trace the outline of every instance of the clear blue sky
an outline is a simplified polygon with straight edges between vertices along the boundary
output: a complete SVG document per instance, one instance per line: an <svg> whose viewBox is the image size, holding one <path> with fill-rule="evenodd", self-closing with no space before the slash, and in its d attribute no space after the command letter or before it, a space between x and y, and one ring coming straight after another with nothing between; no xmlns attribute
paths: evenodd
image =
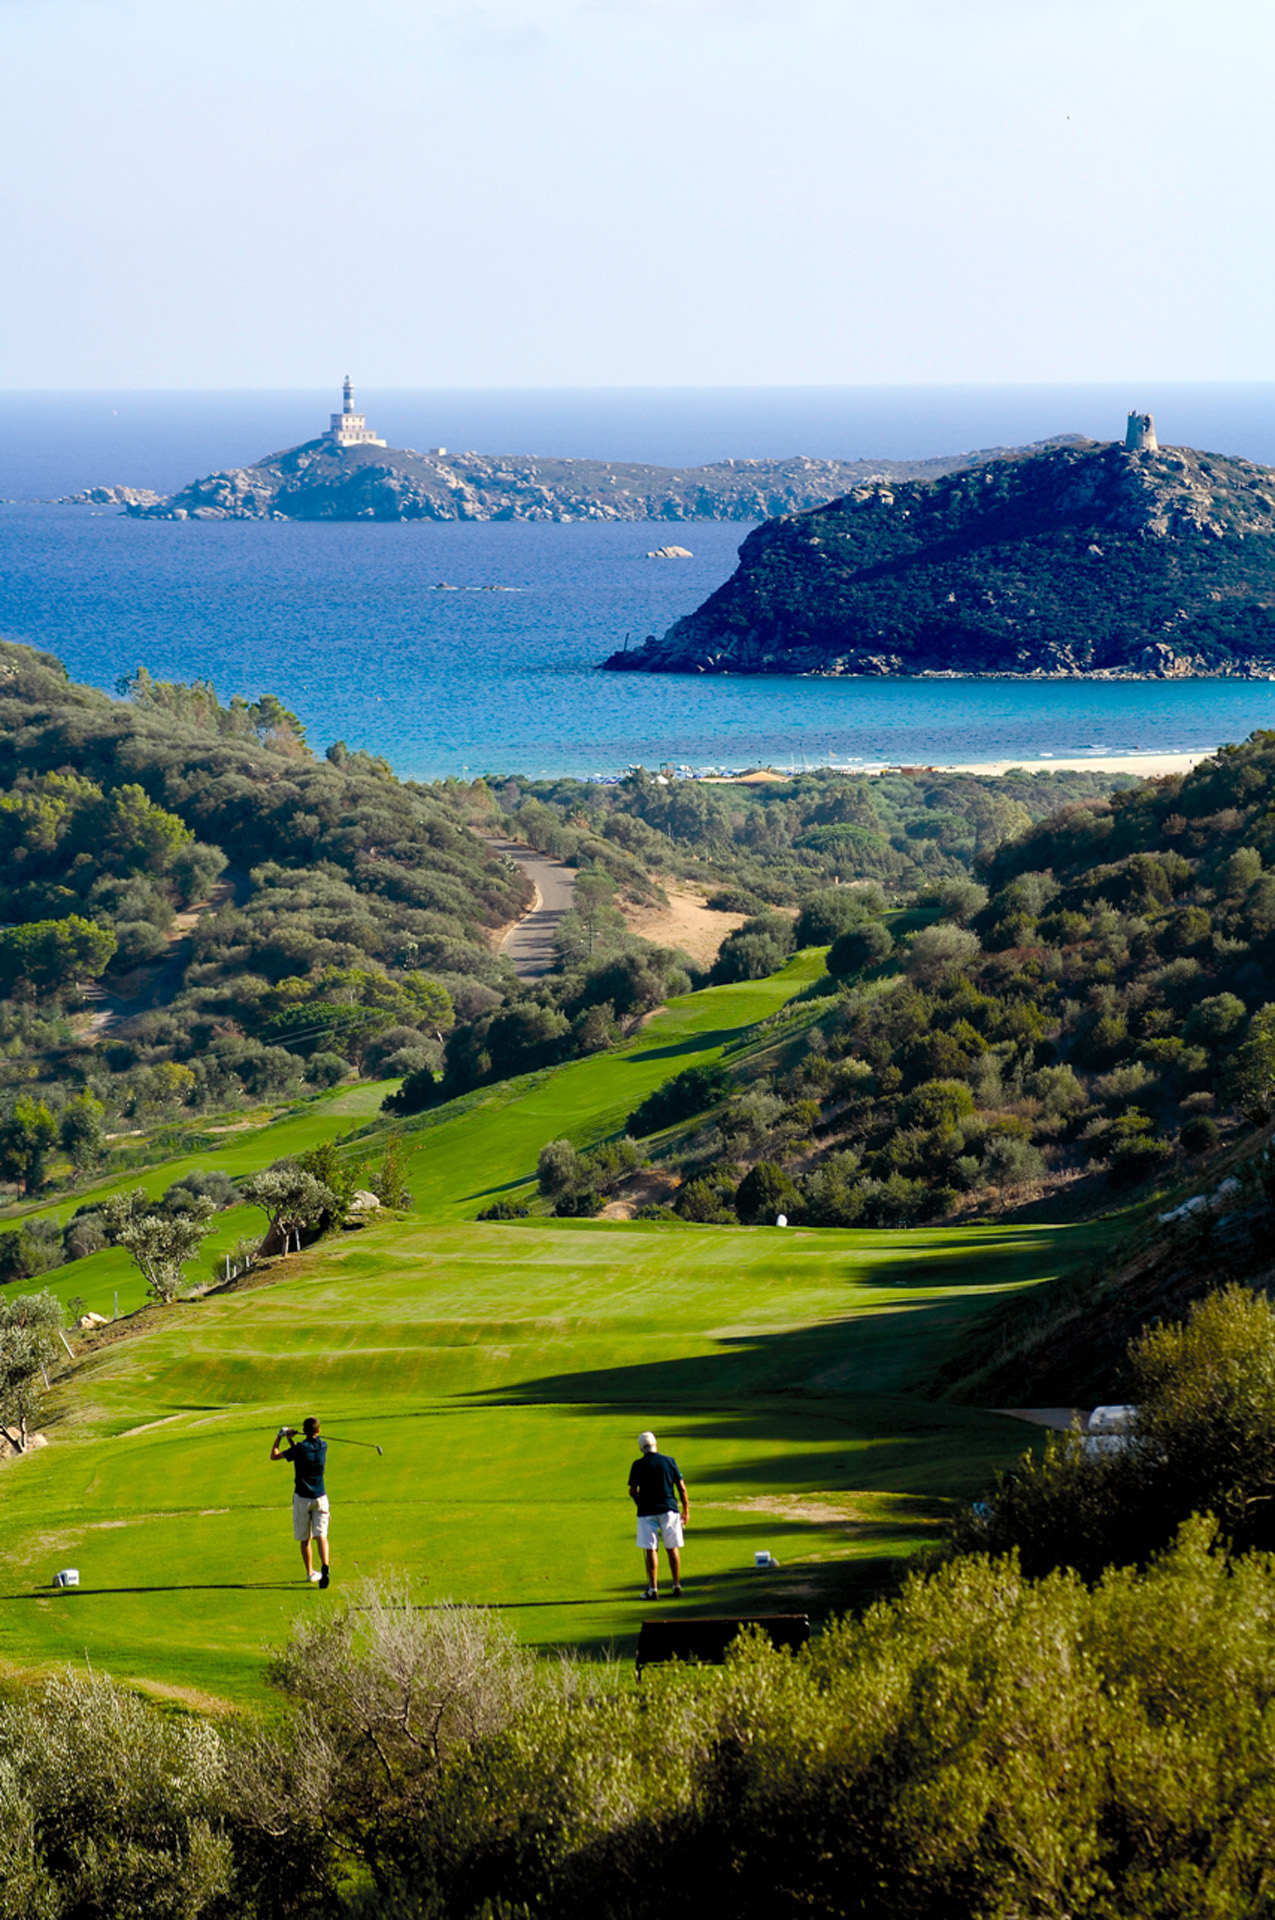
<svg viewBox="0 0 1275 1920"><path fill-rule="evenodd" d="M821 384L933 381L1274 379L1271 111L1275 8L1266 0L679 0L0 0L0 184L5 292L0 300L0 388L328 386L350 367L361 386Z"/></svg>

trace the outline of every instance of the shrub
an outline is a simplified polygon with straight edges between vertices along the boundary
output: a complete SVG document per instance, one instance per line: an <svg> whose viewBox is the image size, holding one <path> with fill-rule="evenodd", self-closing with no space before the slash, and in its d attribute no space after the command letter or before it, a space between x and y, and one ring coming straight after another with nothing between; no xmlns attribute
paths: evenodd
<svg viewBox="0 0 1275 1920"><path fill-rule="evenodd" d="M422 1066L406 1077L399 1089L385 1096L381 1104L383 1112L404 1117L420 1112L432 1104L438 1085L435 1073L427 1066Z"/></svg>
<svg viewBox="0 0 1275 1920"><path fill-rule="evenodd" d="M79 1210L64 1229L63 1240L67 1259L73 1261L91 1256L110 1243L101 1213L93 1205Z"/></svg>
<svg viewBox="0 0 1275 1920"><path fill-rule="evenodd" d="M537 1167L538 1188L542 1196L550 1198L564 1194L579 1182L581 1174L580 1161L575 1148L569 1140L561 1139L548 1143L539 1153Z"/></svg>
<svg viewBox="0 0 1275 1920"><path fill-rule="evenodd" d="M603 1203L603 1197L594 1187L585 1186L575 1188L558 1196L553 1211L555 1216L561 1218L590 1218L597 1215Z"/></svg>
<svg viewBox="0 0 1275 1920"><path fill-rule="evenodd" d="M193 1170L168 1187L159 1203L163 1209L170 1212L189 1212L196 1201L202 1199L210 1201L216 1211L222 1211L241 1204L241 1196L233 1181L221 1170L207 1171Z"/></svg>
<svg viewBox="0 0 1275 1920"><path fill-rule="evenodd" d="M309 1056L305 1064L305 1081L318 1090L328 1090L341 1083L350 1071L349 1063L340 1055L329 1051L321 1050Z"/></svg>
<svg viewBox="0 0 1275 1920"><path fill-rule="evenodd" d="M894 943L890 932L880 921L866 920L843 932L834 940L827 957L826 969L833 978L844 979L884 962L893 950Z"/></svg>
<svg viewBox="0 0 1275 1920"><path fill-rule="evenodd" d="M475 1217L479 1222L505 1221L530 1217L530 1209L509 1199L500 1199L477 1213Z"/></svg>
<svg viewBox="0 0 1275 1920"><path fill-rule="evenodd" d="M952 975L961 973L978 959L981 951L980 943L975 934L947 923L921 929L913 939L908 953L907 968L908 976L918 985L926 987L937 985Z"/></svg>
<svg viewBox="0 0 1275 1920"><path fill-rule="evenodd" d="M1013 1476L999 1478L982 1515L966 1515L958 1522L953 1540L960 1551L1020 1552L1025 1571L1035 1576L1066 1564L1095 1579L1105 1566L1143 1562L1169 1543L1178 1527L1194 1513L1213 1513L1233 1549L1275 1549L1275 1310L1266 1298L1230 1284L1193 1305L1185 1322L1147 1328L1130 1344L1127 1362L1131 1399L1138 1409L1133 1434L1121 1450L1090 1455L1075 1436L1049 1440L1043 1459L1025 1455Z"/></svg>
<svg viewBox="0 0 1275 1920"><path fill-rule="evenodd" d="M579 1159L580 1178L585 1184L594 1186L605 1193L610 1192L642 1164L642 1154L634 1141L626 1137L604 1142L591 1149Z"/></svg>
<svg viewBox="0 0 1275 1920"><path fill-rule="evenodd" d="M698 1114L721 1099L729 1086L729 1076L721 1064L689 1068L651 1093L630 1116L626 1129L635 1136L643 1137Z"/></svg>
<svg viewBox="0 0 1275 1920"><path fill-rule="evenodd" d="M1207 1114L1196 1114L1187 1119L1180 1129L1179 1140L1184 1151L1194 1156L1204 1154L1216 1146L1220 1137L1219 1127Z"/></svg>
<svg viewBox="0 0 1275 1920"><path fill-rule="evenodd" d="M794 950L795 942L793 923L782 914L764 914L748 921L724 940L709 975L711 984L717 985L763 978L782 968Z"/></svg>
<svg viewBox="0 0 1275 1920"><path fill-rule="evenodd" d="M1039 1179L1045 1170L1042 1154L1028 1139L998 1134L988 1140L981 1164L981 1178L988 1184L1001 1189L1012 1189Z"/></svg>
<svg viewBox="0 0 1275 1920"><path fill-rule="evenodd" d="M793 927L795 945L800 948L829 945L854 925L884 911L886 902L882 889L872 886L822 889L810 895L804 903Z"/></svg>
<svg viewBox="0 0 1275 1920"><path fill-rule="evenodd" d="M948 1129L954 1127L958 1121L973 1114L975 1110L973 1093L967 1084L959 1080L937 1079L923 1083L906 1096L900 1104L898 1116L900 1126L934 1129Z"/></svg>
<svg viewBox="0 0 1275 1920"><path fill-rule="evenodd" d="M783 1169L774 1162L761 1161L744 1176L735 1192L734 1205L739 1220L746 1224L773 1224L780 1213L792 1219L801 1209L801 1194L795 1183Z"/></svg>

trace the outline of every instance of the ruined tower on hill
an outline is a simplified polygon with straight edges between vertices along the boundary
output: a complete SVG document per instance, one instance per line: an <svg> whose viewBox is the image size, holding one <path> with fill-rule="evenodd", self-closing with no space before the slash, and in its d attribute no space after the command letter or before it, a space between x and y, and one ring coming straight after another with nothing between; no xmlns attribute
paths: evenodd
<svg viewBox="0 0 1275 1920"><path fill-rule="evenodd" d="M1128 416L1125 443L1125 451L1158 451L1153 414L1131 411Z"/></svg>
<svg viewBox="0 0 1275 1920"><path fill-rule="evenodd" d="M381 447L387 445L386 441L367 428L365 416L354 411L351 377L347 373L343 387L343 408L341 412L332 414L329 436L338 447L362 445Z"/></svg>

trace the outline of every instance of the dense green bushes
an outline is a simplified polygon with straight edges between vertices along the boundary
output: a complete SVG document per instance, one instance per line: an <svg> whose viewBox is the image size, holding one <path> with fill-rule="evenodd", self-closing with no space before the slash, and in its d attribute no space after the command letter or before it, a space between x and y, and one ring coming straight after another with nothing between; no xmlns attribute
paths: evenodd
<svg viewBox="0 0 1275 1920"><path fill-rule="evenodd" d="M0 1916L247 1915L270 1920L305 1914L407 1920L641 1919L700 1912L707 1896L739 1920L818 1914L865 1920L1072 1914L1090 1920L1224 1920L1265 1911L1275 1787L1266 1727L1275 1699L1275 1571L1266 1559L1211 1554L1209 1522L1195 1522L1143 1573L1111 1572L1091 1590L1064 1573L1033 1584L1012 1561L968 1557L819 1636L799 1658L746 1640L722 1670L653 1669L638 1690L617 1668L533 1660L481 1609L417 1608L405 1590L361 1590L340 1608L302 1623L271 1669L285 1714L265 1731L175 1721L92 1676L68 1676L0 1717L0 1778L7 1872L0 1884Z"/></svg>
<svg viewBox="0 0 1275 1920"><path fill-rule="evenodd" d="M626 887L635 887L634 871L683 874L705 887L715 908L755 916L769 906L811 905L812 920L799 928L799 944L826 944L842 927L826 905L846 882L877 882L895 892L946 882L968 883L970 864L1067 802L1104 797L1116 780L1094 774L1013 771L998 778L931 772L858 776L824 770L753 784L712 785L671 780L635 768L613 787L575 781L505 781L493 789L518 834L558 858L601 865Z"/></svg>
<svg viewBox="0 0 1275 1920"><path fill-rule="evenodd" d="M1132 1432L1096 1450L1079 1435L1051 1438L1042 1458L1025 1455L1016 1473L1001 1477L987 1501L961 1518L954 1535L957 1551L1017 1552L1028 1574L1068 1565L1092 1580L1108 1564L1142 1563L1167 1544L1180 1524L1194 1512L1211 1512L1227 1541L1241 1550L1275 1551L1275 1312L1266 1298L1231 1285L1195 1303L1185 1325L1152 1325L1133 1341L1127 1360L1128 1393L1137 1410Z"/></svg>
<svg viewBox="0 0 1275 1920"><path fill-rule="evenodd" d="M1275 733L1261 733L1193 771L1070 807L996 849L982 867L990 883L944 881L906 913L872 917L866 887L815 894L797 922L826 933L842 917L826 963L838 990L801 1034L736 1070L740 1103L678 1139L677 1158L691 1192L674 1204L690 1218L719 1219L723 1197L761 1160L779 1165L799 1191L785 1210L815 1225L905 1226L965 1208L999 1208L1093 1175L1094 1201L1198 1161L1241 1120L1264 1123L1275 1105ZM792 1124L805 1102L814 1102L806 1125ZM731 937L747 947L759 924Z"/></svg>
<svg viewBox="0 0 1275 1920"><path fill-rule="evenodd" d="M210 687L161 685L140 671L120 701L68 682L58 662L24 647L0 644L0 922L10 923L0 937L0 1122L18 1084L50 1113L55 1136L85 1088L112 1120L151 1122L191 1110L290 1097L356 1069L409 1073L441 1065L443 1043L456 1015L468 1020L498 1004L510 976L488 947L487 930L515 916L530 896L526 878L469 832L457 791L398 783L384 763L343 749L315 761L294 718L272 697L221 706ZM83 984L102 977L108 1030L98 1042L78 1020ZM0 1178L37 1185L41 1163L0 1169ZM175 917L198 904L193 926Z"/></svg>

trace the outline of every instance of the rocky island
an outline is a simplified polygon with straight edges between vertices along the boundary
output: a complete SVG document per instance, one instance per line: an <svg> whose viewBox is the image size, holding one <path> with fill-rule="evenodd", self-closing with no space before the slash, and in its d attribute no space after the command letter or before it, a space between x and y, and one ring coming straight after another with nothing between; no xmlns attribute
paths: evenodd
<svg viewBox="0 0 1275 1920"><path fill-rule="evenodd" d="M346 377L343 408L324 435L246 466L208 475L168 498L124 501L130 515L151 519L427 520L637 521L760 520L809 508L858 486L942 475L1000 457L1005 448L916 461L788 459L727 459L700 467L672 468L603 460L490 455L390 448L354 409L351 382Z"/></svg>
<svg viewBox="0 0 1275 1920"><path fill-rule="evenodd" d="M745 538L736 573L697 610L639 647L612 654L603 666L620 671L769 674L1174 677L1205 675L1275 676L1275 471L1238 459L1157 444L1151 416L1134 414L1123 444L1079 441L1026 450L934 479L864 483L824 506L772 518Z"/></svg>

